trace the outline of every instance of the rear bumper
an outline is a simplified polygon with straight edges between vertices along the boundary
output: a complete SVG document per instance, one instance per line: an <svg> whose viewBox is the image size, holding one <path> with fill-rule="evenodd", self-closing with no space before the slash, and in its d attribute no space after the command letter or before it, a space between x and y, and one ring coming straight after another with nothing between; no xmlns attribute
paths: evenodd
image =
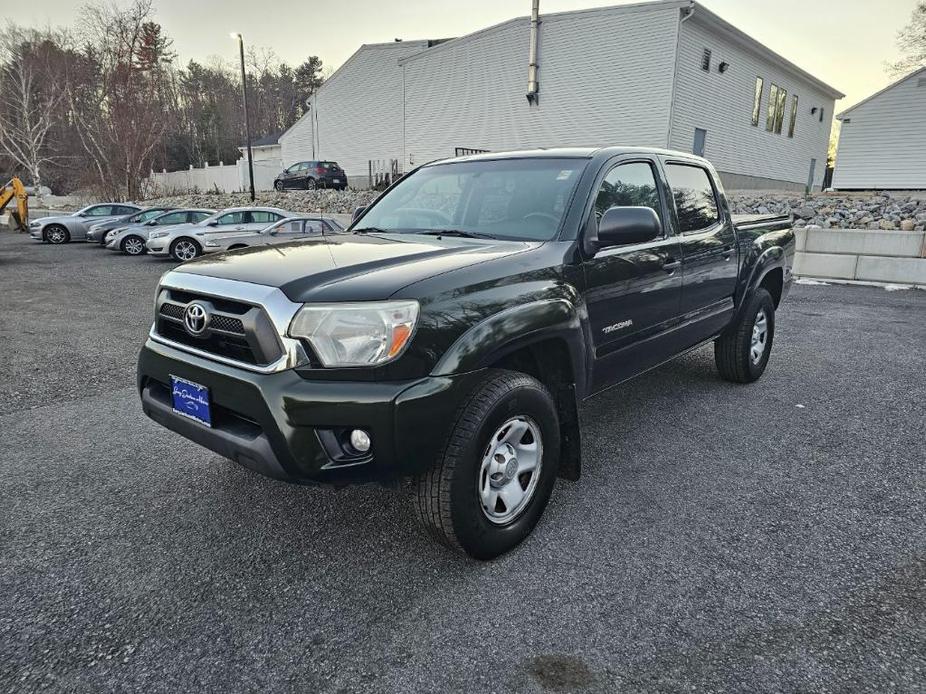
<svg viewBox="0 0 926 694"><path fill-rule="evenodd" d="M265 375L227 366L148 340L141 352L138 365L138 384L144 412L159 424L223 456L266 476L298 483L339 483L386 481L421 473L432 465L441 451L452 415L473 384L476 373L447 377L428 377L414 381L394 382L307 380L292 370ZM169 376L173 375L209 387L213 426L209 428L172 411ZM369 455L345 457L336 442L343 433L357 427L370 433L373 444Z"/></svg>

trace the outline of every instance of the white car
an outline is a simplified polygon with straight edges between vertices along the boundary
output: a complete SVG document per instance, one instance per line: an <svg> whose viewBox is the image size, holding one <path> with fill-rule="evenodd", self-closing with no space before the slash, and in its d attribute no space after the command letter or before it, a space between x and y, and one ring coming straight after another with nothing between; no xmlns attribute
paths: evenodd
<svg viewBox="0 0 926 694"><path fill-rule="evenodd" d="M202 255L204 246L210 237L223 235L233 232L256 232L279 220L297 216L296 213L273 207L243 207L225 209L195 224L188 224L151 232L146 245L147 251L154 256L170 256L179 261L187 261Z"/></svg>
<svg viewBox="0 0 926 694"><path fill-rule="evenodd" d="M110 250L124 253L130 255L139 255L145 252L145 245L152 232L174 226L197 223L215 214L217 210L203 209L181 209L162 213L142 223L122 226L107 232L104 238L104 245Z"/></svg>
<svg viewBox="0 0 926 694"><path fill-rule="evenodd" d="M321 216L287 217L257 232L245 231L209 236L203 245L203 253L210 253L238 249L252 246L271 245L303 240L317 239L332 235L345 233L344 228L333 218Z"/></svg>

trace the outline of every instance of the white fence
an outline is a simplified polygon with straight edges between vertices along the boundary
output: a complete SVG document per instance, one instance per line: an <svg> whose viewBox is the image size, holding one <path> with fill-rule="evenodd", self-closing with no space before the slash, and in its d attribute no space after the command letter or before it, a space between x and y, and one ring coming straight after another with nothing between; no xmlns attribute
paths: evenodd
<svg viewBox="0 0 926 694"><path fill-rule="evenodd" d="M147 180L148 196L152 197L162 194L181 193L197 191L201 192L217 190L224 192L246 191L248 187L248 168L246 159L240 159L234 164L223 164L170 172L152 172ZM281 161L267 160L253 161L255 190L260 191L268 191L273 189L273 180L283 169Z"/></svg>

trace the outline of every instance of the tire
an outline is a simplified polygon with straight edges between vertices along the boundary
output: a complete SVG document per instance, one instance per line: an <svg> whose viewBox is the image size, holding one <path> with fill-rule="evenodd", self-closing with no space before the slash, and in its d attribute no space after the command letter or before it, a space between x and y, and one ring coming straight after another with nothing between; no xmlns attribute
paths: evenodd
<svg viewBox="0 0 926 694"><path fill-rule="evenodd" d="M715 341L715 362L722 379L738 383L750 383L759 379L765 371L770 355L774 336L775 318L775 308L771 295L763 288L756 289L738 320L732 325Z"/></svg>
<svg viewBox="0 0 926 694"><path fill-rule="evenodd" d="M66 243L70 241L70 234L64 226L58 224L54 224L48 226L44 231L43 236L47 242L56 245Z"/></svg>
<svg viewBox="0 0 926 694"><path fill-rule="evenodd" d="M274 189L278 192L283 192L284 190L284 186L282 181L278 180L277 179L274 183Z"/></svg>
<svg viewBox="0 0 926 694"><path fill-rule="evenodd" d="M194 240L185 237L181 237L172 242L169 250L172 257L179 262L184 262L193 259L202 255L202 247Z"/></svg>
<svg viewBox="0 0 926 694"><path fill-rule="evenodd" d="M529 535L539 520L547 504L557 475L560 447L560 428L555 404L548 390L537 380L525 374L490 369L457 411L441 456L433 467L417 478L415 497L417 515L430 535L440 543L480 560L493 559L511 550ZM527 460L534 460L537 466L531 471L525 469ZM532 440L534 448L533 457L529 452ZM511 452L516 453L512 469ZM508 500L513 500L512 507L507 507ZM523 495L518 502L518 489ZM506 444L506 435L512 439Z"/></svg>
<svg viewBox="0 0 926 694"><path fill-rule="evenodd" d="M122 252L128 255L135 256L144 254L146 252L145 241L140 237L136 235L130 235L123 239L120 245Z"/></svg>
<svg viewBox="0 0 926 694"><path fill-rule="evenodd" d="M313 178L307 178L305 182L305 190L313 190L317 189L317 181Z"/></svg>

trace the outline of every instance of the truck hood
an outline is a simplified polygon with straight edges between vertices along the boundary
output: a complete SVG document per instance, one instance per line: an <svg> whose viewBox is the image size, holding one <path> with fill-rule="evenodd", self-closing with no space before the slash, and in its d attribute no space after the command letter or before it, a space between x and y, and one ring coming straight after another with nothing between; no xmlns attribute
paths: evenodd
<svg viewBox="0 0 926 694"><path fill-rule="evenodd" d="M342 301L367 301L387 298L405 286L433 276L472 265L513 255L540 246L537 242L483 240L406 234L358 235L350 234L323 239L249 248L205 257L184 264L175 271L180 272L278 287L294 302Z"/></svg>

